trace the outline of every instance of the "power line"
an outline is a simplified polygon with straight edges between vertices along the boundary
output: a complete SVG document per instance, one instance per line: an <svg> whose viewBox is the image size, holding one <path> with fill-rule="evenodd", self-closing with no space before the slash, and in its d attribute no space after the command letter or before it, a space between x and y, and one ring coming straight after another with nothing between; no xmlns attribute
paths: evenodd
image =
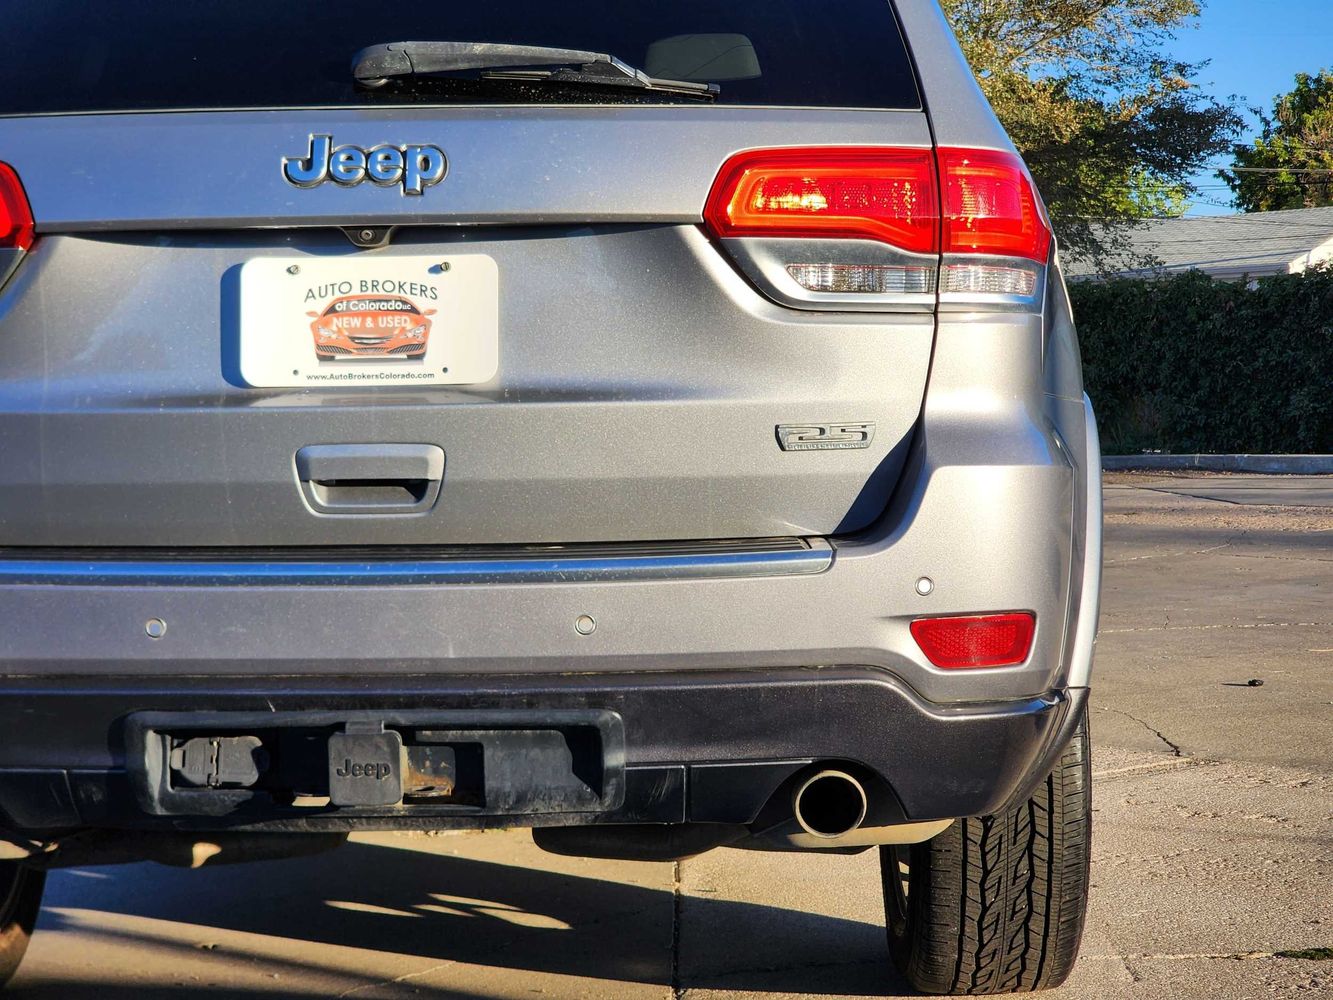
<svg viewBox="0 0 1333 1000"><path fill-rule="evenodd" d="M1269 168L1239 167L1222 168L1231 173L1244 173L1267 174L1292 173L1309 174L1313 173L1324 174L1333 174L1333 168L1315 168L1293 167Z"/></svg>
<svg viewBox="0 0 1333 1000"><path fill-rule="evenodd" d="M1279 235L1325 235L1333 237L1333 218L1324 224L1295 222L1285 223L1278 221L1254 218L1264 213L1251 213L1226 216L1204 216L1200 218L1216 221L1219 228L1242 226L1248 231L1265 230L1255 234L1260 238L1268 238ZM1169 221L1170 217L1144 221Z"/></svg>
<svg viewBox="0 0 1333 1000"><path fill-rule="evenodd" d="M1264 143L1254 142L1247 143L1241 142L1234 142L1230 144L1233 148L1273 148L1279 145L1284 148L1309 152L1332 153L1333 149L1308 145L1289 141L1278 140Z"/></svg>
<svg viewBox="0 0 1333 1000"><path fill-rule="evenodd" d="M1217 224L1209 228L1220 230L1209 236L1201 236L1154 238L1154 242L1163 247L1173 247L1203 244L1213 244L1229 235L1236 236L1245 235L1256 241L1275 242L1285 237L1301 237L1318 238L1322 243L1333 239L1333 219L1326 225L1320 225L1292 222L1288 223L1254 218L1255 212L1248 215L1216 216L1207 215L1150 217L1131 220L1114 220L1107 218L1085 217L1082 221L1099 222L1123 221L1127 223L1138 222L1173 222L1183 220L1195 222L1212 222ZM1268 229L1268 232L1255 232L1256 229Z"/></svg>
<svg viewBox="0 0 1333 1000"><path fill-rule="evenodd" d="M1281 223L1268 219L1256 219L1256 216L1265 215L1264 212L1242 212L1237 215L1199 215L1195 216L1173 215L1161 215L1132 217L1112 216L1072 216L1085 223L1173 223L1179 219L1190 219L1228 225L1243 225L1247 229L1277 229L1289 236L1333 236L1333 218L1325 226L1314 223ZM1267 239L1261 235L1259 239Z"/></svg>

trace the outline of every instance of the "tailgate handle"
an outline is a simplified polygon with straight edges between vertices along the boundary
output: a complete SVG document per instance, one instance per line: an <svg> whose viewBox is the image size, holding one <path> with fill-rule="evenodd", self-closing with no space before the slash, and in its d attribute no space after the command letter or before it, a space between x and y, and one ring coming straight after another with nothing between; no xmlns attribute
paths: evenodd
<svg viewBox="0 0 1333 1000"><path fill-rule="evenodd" d="M296 469L302 496L311 510L323 514L397 515L423 513L432 509L439 495L445 466L445 453L439 446L427 444L339 444L306 446L296 452Z"/></svg>

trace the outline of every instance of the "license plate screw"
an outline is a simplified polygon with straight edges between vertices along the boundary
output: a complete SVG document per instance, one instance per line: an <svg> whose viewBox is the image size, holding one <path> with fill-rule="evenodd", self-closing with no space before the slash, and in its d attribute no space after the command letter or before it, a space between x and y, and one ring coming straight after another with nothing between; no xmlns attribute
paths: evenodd
<svg viewBox="0 0 1333 1000"><path fill-rule="evenodd" d="M582 615L575 620L575 628L578 633L585 636L592 634L596 627L595 619L588 615Z"/></svg>
<svg viewBox="0 0 1333 1000"><path fill-rule="evenodd" d="M145 631L148 636L153 639L160 639L165 635L167 628L165 621L159 618L151 618L145 624Z"/></svg>
<svg viewBox="0 0 1333 1000"><path fill-rule="evenodd" d="M299 265L293 264L286 268L287 273L294 275L299 274L300 270Z"/></svg>
<svg viewBox="0 0 1333 1000"><path fill-rule="evenodd" d="M449 262L445 261L438 264L438 268L441 273L446 273L451 270L451 266Z"/></svg>

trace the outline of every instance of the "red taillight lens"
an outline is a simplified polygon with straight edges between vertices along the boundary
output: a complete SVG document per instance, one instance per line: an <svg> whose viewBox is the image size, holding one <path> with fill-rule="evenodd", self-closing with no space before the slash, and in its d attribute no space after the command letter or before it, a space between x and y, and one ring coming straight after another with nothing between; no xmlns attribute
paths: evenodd
<svg viewBox="0 0 1333 1000"><path fill-rule="evenodd" d="M0 163L0 248L14 248L26 250L31 247L34 236L34 222L27 198L17 173L8 164Z"/></svg>
<svg viewBox="0 0 1333 1000"><path fill-rule="evenodd" d="M944 207L943 250L944 254L984 254L1025 258L1046 264L1051 242L1050 228L1026 168L1017 156L1006 152L943 148L938 151Z"/></svg>
<svg viewBox="0 0 1333 1000"><path fill-rule="evenodd" d="M940 668L955 669L987 668L1020 664L1026 660L1030 651L1035 630L1035 616L1026 612L980 616L919 619L911 623L910 630L918 645L931 663Z"/></svg>
<svg viewBox="0 0 1333 1000"><path fill-rule="evenodd" d="M719 237L851 238L881 241L914 253L938 253L939 212L933 152L926 149L815 148L787 150L762 150L738 154L726 162L714 185L705 209L705 219L712 232Z"/></svg>
<svg viewBox="0 0 1333 1000"><path fill-rule="evenodd" d="M1040 303L1043 275L1053 241L1049 220L1023 161L1011 152L952 148L818 147L756 150L735 155L725 162L705 204L704 219L713 236L735 241L723 245L747 275L775 300L799 308L920 308L938 292L942 304L1028 309ZM826 247L825 240L874 241L880 246Z"/></svg>

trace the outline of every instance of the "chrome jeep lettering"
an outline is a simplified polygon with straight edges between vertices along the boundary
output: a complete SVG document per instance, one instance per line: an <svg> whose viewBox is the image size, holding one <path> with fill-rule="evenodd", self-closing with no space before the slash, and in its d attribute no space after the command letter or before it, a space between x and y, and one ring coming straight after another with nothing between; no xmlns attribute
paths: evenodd
<svg viewBox="0 0 1333 1000"><path fill-rule="evenodd" d="M405 163L402 181L404 194L421 194L425 187L434 185L443 179L447 166L447 161L443 151L434 146L408 146L402 148Z"/></svg>
<svg viewBox="0 0 1333 1000"><path fill-rule="evenodd" d="M390 185L398 183L402 180L404 167L402 157L399 151L391 148L379 147L370 153L367 157L367 171L371 180L377 184Z"/></svg>
<svg viewBox="0 0 1333 1000"><path fill-rule="evenodd" d="M283 175L288 182L298 187L305 188L313 187L324 182L328 176L328 168L331 149L331 135L311 135L309 153L305 158L297 157L284 157L282 161Z"/></svg>
<svg viewBox="0 0 1333 1000"><path fill-rule="evenodd" d="M351 186L359 183L366 178L366 152L355 147L343 146L334 151L329 162L329 174L336 184Z"/></svg>
<svg viewBox="0 0 1333 1000"><path fill-rule="evenodd" d="M400 186L403 195L419 195L442 180L447 172L447 157L439 147L432 145L378 145L367 150L352 144L334 147L331 134L311 134L306 156L286 156L282 158L282 174L287 182L299 188L313 188L329 180L341 187L356 186L367 180L379 187Z"/></svg>

